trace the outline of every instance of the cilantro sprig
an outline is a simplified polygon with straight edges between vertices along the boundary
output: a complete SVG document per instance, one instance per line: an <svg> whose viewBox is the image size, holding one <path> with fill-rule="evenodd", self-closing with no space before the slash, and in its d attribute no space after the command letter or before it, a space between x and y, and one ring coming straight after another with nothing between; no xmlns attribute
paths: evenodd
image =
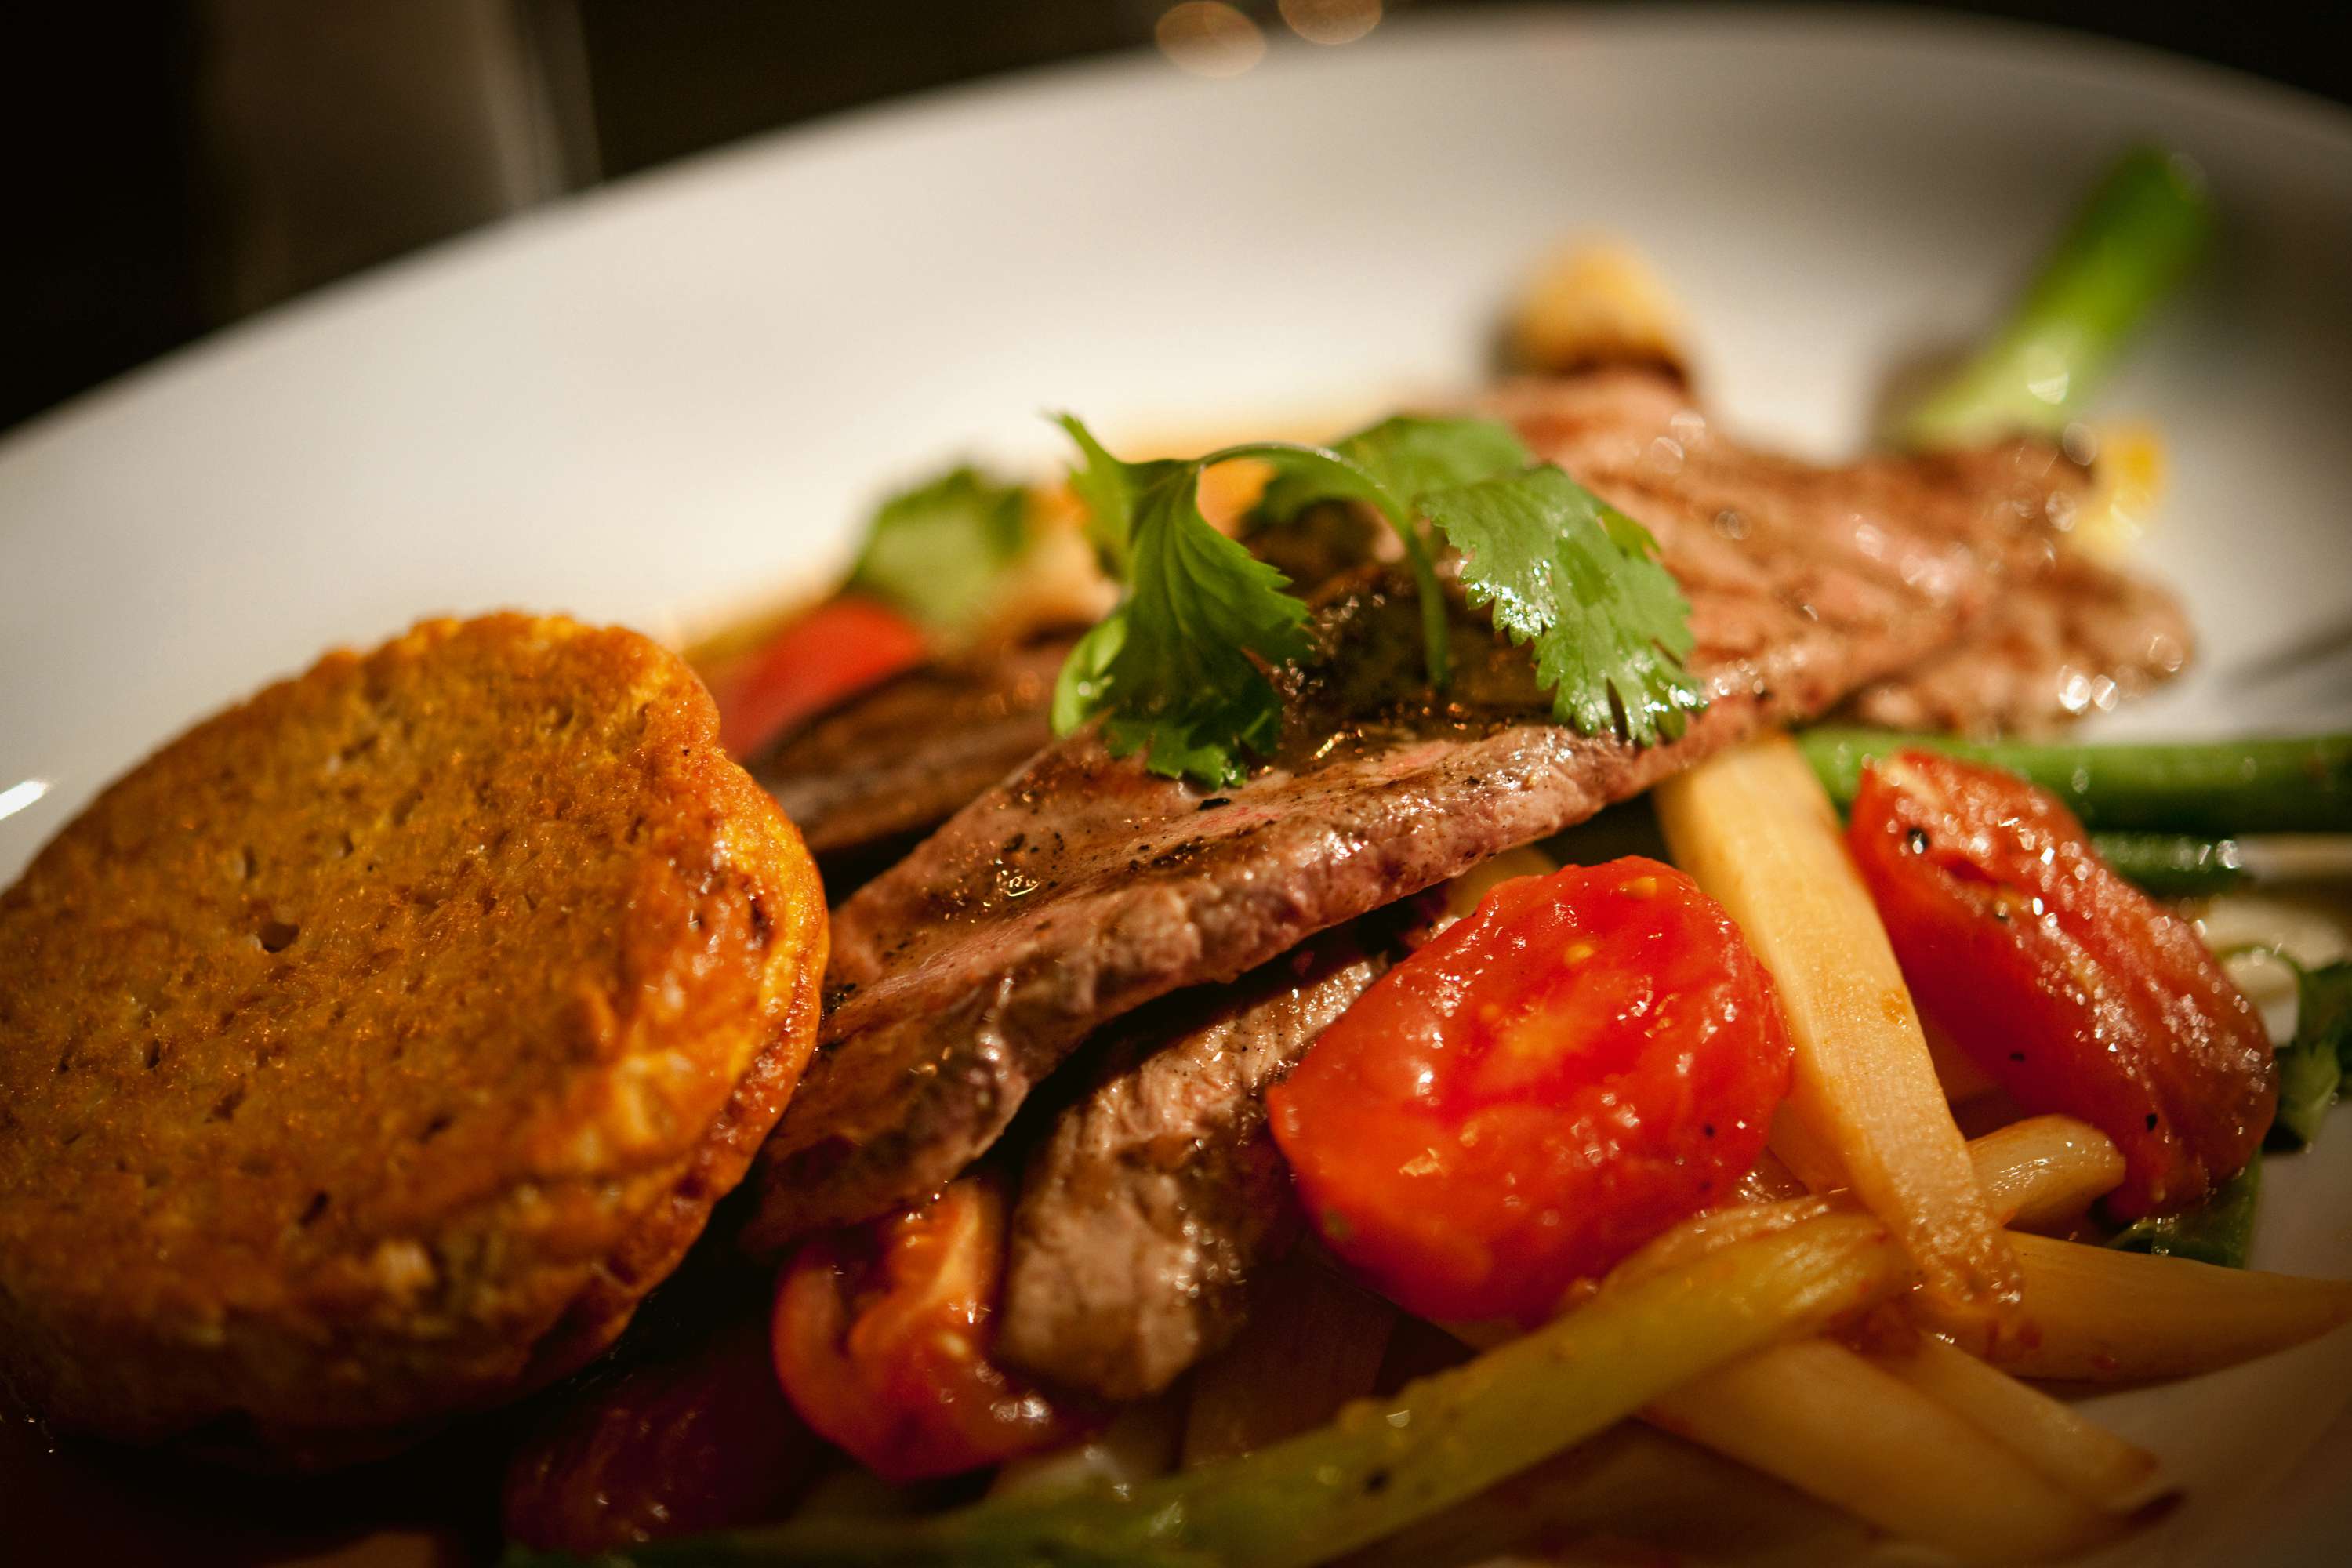
<svg viewBox="0 0 2352 1568"><path fill-rule="evenodd" d="M1151 772L1223 784L1239 778L1242 752L1266 753L1279 739L1280 703L1265 669L1310 654L1306 605L1286 592L1287 578L1209 524L1197 507L1199 476L1214 463L1261 453L1251 447L1227 448L1198 458L1127 463L1110 455L1076 417L1060 421L1082 452L1071 483L1089 511L1089 528L1107 567L1127 584L1120 605L1076 645L1057 680L1052 714L1056 733L1067 734L1100 714L1106 742L1116 756L1144 752Z"/></svg>
<svg viewBox="0 0 2352 1568"><path fill-rule="evenodd" d="M1261 664L1279 664L1310 653L1306 605L1284 591L1287 579L1205 522L1194 496L1202 463L1118 464L1071 422L1073 432L1091 450L1082 493L1094 508L1097 542L1129 584L1124 602L1075 647L1058 679L1052 711L1056 731L1067 734L1097 712L1105 716L1104 735L1114 755L1145 751L1153 772L1222 784L1238 774L1237 752L1268 752L1278 739L1281 709Z"/></svg>
<svg viewBox="0 0 2352 1568"><path fill-rule="evenodd" d="M1656 542L1640 523L1606 504L1555 467L1544 467L1423 496L1422 505L1465 558L1461 578L1473 606L1491 607L1495 625L1516 643L1534 645L1539 684L1553 693L1555 714L1587 735L1616 731L1639 746L1678 737L1704 700L1683 663L1693 647L1688 605L1676 582L1656 561Z"/></svg>
<svg viewBox="0 0 2352 1568"><path fill-rule="evenodd" d="M1438 538L1455 546L1465 592L1515 643L1530 644L1557 718L1587 734L1619 733L1639 746L1676 735L1704 700L1682 663L1691 647L1686 605L1646 531L1552 466L1538 464L1508 427L1487 421L1392 417L1326 447L1279 442L1242 443L1193 458L1126 462L1111 455L1075 416L1060 419L1081 453L1071 478L1107 567L1127 588L1119 607L1074 649L1058 682L1052 717L1064 735L1098 717L1114 755L1144 754L1151 772L1224 786L1240 779L1246 756L1267 754L1279 739L1281 704L1266 671L1311 652L1305 609L1285 576L1213 528L1198 510L1197 483L1209 467L1247 458L1275 468L1260 509L1279 521L1320 501L1352 501L1370 507L1396 530L1419 590L1428 678L1441 690L1450 677L1445 612L1433 561Z"/></svg>
<svg viewBox="0 0 2352 1568"><path fill-rule="evenodd" d="M2291 1039L2275 1049L2281 1081L2277 1110L2268 1141L2273 1149L2297 1150L2310 1144L2352 1070L2352 962L2342 961L2312 968L2294 963L2298 994L2295 1027Z"/></svg>

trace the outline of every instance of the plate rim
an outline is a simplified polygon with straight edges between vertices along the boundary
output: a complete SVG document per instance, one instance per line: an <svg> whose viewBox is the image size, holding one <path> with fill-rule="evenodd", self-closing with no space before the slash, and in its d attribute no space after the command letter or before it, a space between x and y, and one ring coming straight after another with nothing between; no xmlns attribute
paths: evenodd
<svg viewBox="0 0 2352 1568"><path fill-rule="evenodd" d="M570 246L593 250L597 229L638 209L741 178L743 170L780 160L814 157L900 130L993 113L1000 105L1047 96L1065 100L1103 93L1122 78L1175 89L1186 81L1146 48L1029 68L904 95L765 132L641 171L379 264L196 339L0 433L0 472L43 445L76 439L159 390L205 378L215 363L279 338L331 328L341 318L520 254ZM2201 98L2273 130L2312 141L2352 170L2352 107L2232 68L2147 46L2039 23L1895 7L1748 6L1700 4L1625 12L1615 8L1516 5L1392 17L1362 47L1391 55L1462 45L1526 26L1585 33L1610 46L1633 37L1659 44L1772 37L1793 47L1825 35L1901 50L1958 46L2003 70L2027 66L2096 74L2104 80ZM2326 1436L2261 1490L2274 1497L2334 1443L2342 1451L2315 1472L2340 1480L2352 1450L2352 1415L2340 1415ZM1328 50L1284 40L1262 70L1288 69ZM37 525L34 517L0 517L0 545ZM2268 1531L2250 1543L2267 1552Z"/></svg>
<svg viewBox="0 0 2352 1568"><path fill-rule="evenodd" d="M595 227L631 208L672 198L771 158L819 156L830 147L1043 96L1097 93L1118 76L1148 79L1162 91L1180 88L1184 79L1148 45L1026 67L895 95L740 137L580 189L373 264L205 332L0 430L0 469L29 451L103 419L159 386L205 374L209 363L270 339L318 328L348 312L530 249L593 241ZM1718 42L1732 34L1748 47L1809 37L1894 47L1949 47L2112 79L2118 67L2162 89L2209 97L2282 133L2311 138L2352 167L2352 106L2221 63L2053 23L1896 5L1739 5L1734 0L1672 0L1639 8L1527 2L1390 16L1353 47L1385 53L1433 49L1516 29L1591 32L1619 45L1633 37L1671 43L1697 31ZM1342 49L1276 36L1269 42L1266 68L1293 71L1308 59L1340 57Z"/></svg>

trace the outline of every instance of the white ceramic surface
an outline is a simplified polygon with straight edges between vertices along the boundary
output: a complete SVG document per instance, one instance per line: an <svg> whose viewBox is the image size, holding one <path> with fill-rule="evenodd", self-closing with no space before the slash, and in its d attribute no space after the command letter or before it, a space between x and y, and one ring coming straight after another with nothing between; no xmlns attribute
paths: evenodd
<svg viewBox="0 0 2352 1568"><path fill-rule="evenodd" d="M2352 115L2244 79L2067 37L1893 16L1642 11L1629 16L1510 13L1384 28L1347 49L1279 48L1245 77L1209 82L1146 58L1045 73L844 118L622 184L334 289L167 359L0 440L0 788L40 779L47 793L0 823L3 879L107 779L190 719L339 642L369 643L425 612L547 606L673 635L838 563L863 504L891 481L961 450L1034 461L1057 449L1037 410L1072 406L1117 433L1229 426L1255 412L1367 412L1398 393L1470 385L1502 293L1549 244L1583 230L1618 233L1647 253L1691 311L1715 405L1743 430L1815 453L1850 447L1888 366L1983 324L2100 163L2128 138L2157 133L2206 166L2228 216L2227 252L2132 362L2105 406L2157 420L2171 437L2175 484L2146 554L2191 595L2205 647L2198 674L2108 726L2159 734L2352 721L2352 675L2250 686L2247 668L2351 615ZM2221 1377L2100 1401L2101 1413L2158 1449L2190 1495L2164 1533L2116 1561L2278 1565L2352 1559L2352 1333ZM2352 1277L2352 1119L2313 1156L2275 1163L2260 1248L2267 1265Z"/></svg>

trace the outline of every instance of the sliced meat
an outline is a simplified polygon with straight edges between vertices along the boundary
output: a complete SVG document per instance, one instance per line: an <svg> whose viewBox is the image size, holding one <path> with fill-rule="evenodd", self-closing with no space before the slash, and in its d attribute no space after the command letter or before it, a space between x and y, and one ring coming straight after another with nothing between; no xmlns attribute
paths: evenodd
<svg viewBox="0 0 2352 1568"><path fill-rule="evenodd" d="M2016 584L1984 622L1956 645L1895 678L1864 687L1847 704L1856 721L1904 730L1952 731L1979 735L2046 734L2147 690L2179 674L2191 656L2193 638L2185 609L2169 590L2069 552L2040 578Z"/></svg>
<svg viewBox="0 0 2352 1568"><path fill-rule="evenodd" d="M1213 796L1111 758L1090 734L1053 745L983 795L836 912L827 1021L818 1058L762 1158L748 1244L772 1249L811 1229L863 1219L945 1182L999 1135L1027 1091L1094 1028L1170 990L1237 976L1321 931L1455 874L1502 849L1559 831L1760 727L1816 715L1854 688L1916 663L1983 614L2008 578L2038 575L2053 561L2052 496L2081 485L2081 470L2038 443L1825 469L1755 455L1714 434L1670 383L1634 373L1514 389L1497 400L1537 448L1649 526L1692 603L1693 668L1710 701L1678 742L1642 750L1551 723L1528 663L1454 605L1462 680L1439 702L1420 686L1411 591L1378 578L1337 595L1318 615L1326 655L1292 676L1282 755L1229 795Z"/></svg>
<svg viewBox="0 0 2352 1568"><path fill-rule="evenodd" d="M1055 637L966 660L927 667L853 700L791 737L750 769L795 822L811 851L831 857L934 827L1052 740L1048 709L1055 678L1075 637Z"/></svg>
<svg viewBox="0 0 2352 1568"><path fill-rule="evenodd" d="M1150 1395L1228 1341L1242 1321L1245 1276L1289 1216L1287 1173L1265 1125L1263 1094L1387 966L1384 952L1365 950L1352 924L1285 955L1231 986L1178 994L1121 1021L1093 1089L1062 1114L1031 1159L1013 1221L996 1347L1005 1357L1049 1379L1120 1401Z"/></svg>

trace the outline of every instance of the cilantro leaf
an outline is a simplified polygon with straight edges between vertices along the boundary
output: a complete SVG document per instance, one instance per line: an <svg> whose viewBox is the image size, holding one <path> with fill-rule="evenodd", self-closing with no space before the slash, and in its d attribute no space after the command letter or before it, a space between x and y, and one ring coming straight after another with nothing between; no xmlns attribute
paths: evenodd
<svg viewBox="0 0 2352 1568"><path fill-rule="evenodd" d="M1057 682L1053 713L1057 732L1066 733L1099 713L1106 742L1116 756L1144 752L1151 772L1220 785L1238 781L1243 772L1242 752L1268 753L1279 739L1282 705L1264 668L1311 653L1305 605L1287 592L1287 579L1210 525L1199 511L1196 492L1201 470L1227 453L1186 462L1124 463L1108 454L1076 418L1064 419L1087 460L1075 482L1106 521L1102 540L1123 559L1129 592L1119 607L1074 650Z"/></svg>
<svg viewBox="0 0 2352 1568"><path fill-rule="evenodd" d="M1370 479L1388 496L1408 507L1423 494L1516 471L1534 461L1531 455L1510 427L1496 421L1395 416L1335 443L1328 452ZM1276 470L1259 502L1259 510L1272 521L1286 521L1316 501L1331 499L1379 500L1334 484L1328 465L1310 466L1279 453L1269 456ZM1401 526L1410 520L1391 519Z"/></svg>
<svg viewBox="0 0 2352 1568"><path fill-rule="evenodd" d="M1076 416L1065 413L1055 420L1080 448L1083 462L1070 471L1070 483L1086 510L1087 531L1102 558L1106 571L1117 578L1127 575L1134 512L1140 494L1181 469L1198 467L1177 460L1158 459L1131 464L1111 456Z"/></svg>
<svg viewBox="0 0 2352 1568"><path fill-rule="evenodd" d="M1123 610L1115 612L1079 637L1059 670L1050 709L1051 724L1056 735L1067 735L1110 705L1107 679L1109 666L1125 642L1128 623Z"/></svg>
<svg viewBox="0 0 2352 1568"><path fill-rule="evenodd" d="M2315 969L2298 966L2296 1025L2292 1039L2275 1050L2280 1074L2279 1104L2267 1142L2271 1148L2291 1150L2305 1147L2314 1140L2347 1075L2352 1075L2352 961L2341 961Z"/></svg>
<svg viewBox="0 0 2352 1568"><path fill-rule="evenodd" d="M1026 544L1026 491L1020 486L997 479L970 466L961 466L887 499L876 512L861 552L850 574L849 584L893 603L929 626L950 631L965 628L986 608L1002 572L1019 556Z"/></svg>
<svg viewBox="0 0 2352 1568"><path fill-rule="evenodd" d="M2258 1150L2239 1173L2212 1192L2200 1205L2179 1214L2139 1219L2109 1239L2106 1245L2115 1249L2177 1257L2222 1267L2246 1268L2261 1184L2261 1156Z"/></svg>
<svg viewBox="0 0 2352 1568"><path fill-rule="evenodd" d="M1689 606L1675 579L1655 560L1656 542L1640 524L1605 503L1554 466L1541 466L1422 496L1419 504L1464 557L1460 578L1474 606L1492 606L1495 624L1516 643L1534 645L1539 683L1552 692L1555 716L1588 735L1615 732L1640 746L1679 736L1704 700L1682 663L1694 644L1687 624Z"/></svg>

